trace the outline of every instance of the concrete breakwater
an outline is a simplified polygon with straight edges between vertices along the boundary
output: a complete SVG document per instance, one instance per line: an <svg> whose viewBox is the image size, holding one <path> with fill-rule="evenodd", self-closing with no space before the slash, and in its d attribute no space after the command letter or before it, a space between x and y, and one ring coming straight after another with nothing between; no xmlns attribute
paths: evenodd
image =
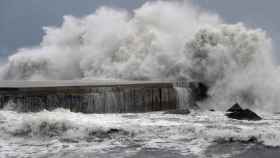
<svg viewBox="0 0 280 158"><path fill-rule="evenodd" d="M136 112L144 112L166 110L177 109L177 94L173 82L141 81L118 81L114 82L100 81L17 81L11 82L0 82L0 109L6 108L23 112L33 112L40 111L44 109L51 110L58 108L64 108L69 109L74 112L93 113L113 113Z"/></svg>

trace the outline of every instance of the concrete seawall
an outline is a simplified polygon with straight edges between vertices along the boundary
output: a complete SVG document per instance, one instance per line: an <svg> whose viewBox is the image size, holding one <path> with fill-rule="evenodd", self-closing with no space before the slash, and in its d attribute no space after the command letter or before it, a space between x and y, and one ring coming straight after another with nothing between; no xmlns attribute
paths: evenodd
<svg viewBox="0 0 280 158"><path fill-rule="evenodd" d="M39 111L44 109L51 110L58 108L64 108L69 109L74 112L93 113L114 113L137 112L144 112L165 110L176 109L177 101L177 94L172 82L167 82L147 81L143 82L129 81L118 81L114 82L98 81L23 81L19 82L13 81L15 82L0 82L0 109L6 108L23 112L32 112Z"/></svg>

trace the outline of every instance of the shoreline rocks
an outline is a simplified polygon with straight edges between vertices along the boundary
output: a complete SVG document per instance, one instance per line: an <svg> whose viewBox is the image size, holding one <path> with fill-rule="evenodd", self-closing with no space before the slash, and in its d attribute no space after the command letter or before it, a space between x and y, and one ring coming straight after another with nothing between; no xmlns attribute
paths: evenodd
<svg viewBox="0 0 280 158"><path fill-rule="evenodd" d="M242 107L237 103L235 104L225 112L228 112L225 115L229 118L240 120L256 121L261 120L263 119L254 112L249 109L242 109Z"/></svg>

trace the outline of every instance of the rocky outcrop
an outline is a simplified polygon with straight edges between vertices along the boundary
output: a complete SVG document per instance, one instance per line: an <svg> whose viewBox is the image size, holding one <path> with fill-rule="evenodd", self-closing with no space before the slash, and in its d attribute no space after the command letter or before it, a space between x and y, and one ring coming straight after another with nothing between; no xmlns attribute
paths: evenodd
<svg viewBox="0 0 280 158"><path fill-rule="evenodd" d="M235 103L232 107L227 110L227 112L235 112L242 111L242 110L241 106L237 103Z"/></svg>
<svg viewBox="0 0 280 158"><path fill-rule="evenodd" d="M240 105L237 103L232 106L232 107L227 110L226 116L233 119L242 120L257 121L263 119L259 116L254 112L249 109L242 109Z"/></svg>

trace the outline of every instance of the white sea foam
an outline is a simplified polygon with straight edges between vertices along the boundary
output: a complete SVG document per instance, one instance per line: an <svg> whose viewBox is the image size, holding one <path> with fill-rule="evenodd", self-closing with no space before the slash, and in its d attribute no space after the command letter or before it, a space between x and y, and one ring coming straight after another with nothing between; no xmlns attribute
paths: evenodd
<svg viewBox="0 0 280 158"><path fill-rule="evenodd" d="M263 115L264 121L253 122L233 120L226 118L222 112L205 112L197 113L193 112L189 115L167 115L159 112L155 113L137 114L91 114L87 115L78 113L74 113L61 109L51 112L45 111L37 113L18 113L10 111L0 111L0 131L1 129L0 144L6 149L0 151L0 155L11 153L16 149L14 154L23 155L27 155L33 152L39 154L38 150L47 150L48 143L51 148L48 152L53 153L66 151L70 148L73 150L80 150L80 152L107 152L116 148L130 148L132 154L142 149L155 149L169 151L178 151L184 155L203 155L206 149L215 142L246 142L253 138L255 139L255 143L260 143L266 146L280 147L280 124L279 122L280 116ZM25 142L28 147L34 145L34 149L25 149L23 145ZM59 145L59 149L53 147ZM37 147L33 144L40 144ZM137 146L134 149L130 146ZM64 145L69 147L64 149Z"/></svg>

